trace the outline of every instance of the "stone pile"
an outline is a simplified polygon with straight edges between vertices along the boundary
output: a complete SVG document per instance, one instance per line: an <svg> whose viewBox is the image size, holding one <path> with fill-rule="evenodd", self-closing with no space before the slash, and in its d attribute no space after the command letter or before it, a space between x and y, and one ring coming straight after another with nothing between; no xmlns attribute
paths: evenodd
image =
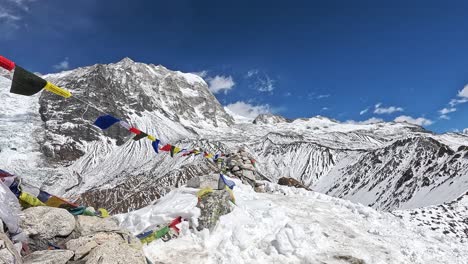
<svg viewBox="0 0 468 264"><path fill-rule="evenodd" d="M143 253L141 242L128 232L120 229L117 222L111 218L100 218L92 216L74 216L64 209L49 207L32 207L23 211L21 222L21 227L28 236L28 242L30 253L21 258L2 229L0 233L0 264L6 263L43 264L93 264L136 263L146 264L146 259Z"/></svg>
<svg viewBox="0 0 468 264"><path fill-rule="evenodd" d="M237 153L233 153L228 155L226 159L226 167L227 171L244 182L252 186L255 186L255 182L257 179L257 175L255 165L255 161L244 149L240 149Z"/></svg>

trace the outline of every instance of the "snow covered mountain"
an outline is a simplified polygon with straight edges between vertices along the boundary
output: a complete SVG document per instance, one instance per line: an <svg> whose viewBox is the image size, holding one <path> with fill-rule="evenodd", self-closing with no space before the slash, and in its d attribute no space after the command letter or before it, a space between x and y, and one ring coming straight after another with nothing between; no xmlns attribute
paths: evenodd
<svg viewBox="0 0 468 264"><path fill-rule="evenodd" d="M435 134L420 127L405 123L377 123L371 124L343 123L320 116L293 120L271 115L261 115L253 122L235 122L209 91L206 83L198 76L169 70L164 67L134 62L127 58L117 63L91 66L44 76L49 80L70 90L74 96L67 100L44 91L40 97L26 97L8 93L9 81L0 76L0 95L5 103L0 106L2 122L0 129L6 135L0 142L0 162L4 169L25 177L33 183L57 194L74 197L80 195L83 202L96 206L104 206L115 212L124 212L144 206L195 176L214 171L213 165L201 157L183 157L171 158L166 154L155 154L148 140L132 141L130 133L116 126L103 132L91 124L103 111L114 115L163 140L186 148L198 146L211 151L235 151L242 146L256 158L258 171L273 182L284 176L295 178L313 190L385 210L405 209L436 205L454 201L468 190L468 136L460 133ZM83 103L82 98L98 107L100 111Z"/></svg>

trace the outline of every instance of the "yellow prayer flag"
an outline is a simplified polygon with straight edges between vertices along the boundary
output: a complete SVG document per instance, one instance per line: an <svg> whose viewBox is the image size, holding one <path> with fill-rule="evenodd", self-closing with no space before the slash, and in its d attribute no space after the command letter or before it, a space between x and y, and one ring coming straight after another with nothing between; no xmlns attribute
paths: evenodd
<svg viewBox="0 0 468 264"><path fill-rule="evenodd" d="M153 136L152 135L148 135L148 139L152 141L156 141L156 138Z"/></svg>
<svg viewBox="0 0 468 264"><path fill-rule="evenodd" d="M71 97L71 93L67 90L59 87L49 82L48 81L44 88L45 89L48 91L63 97L66 98L67 98Z"/></svg>

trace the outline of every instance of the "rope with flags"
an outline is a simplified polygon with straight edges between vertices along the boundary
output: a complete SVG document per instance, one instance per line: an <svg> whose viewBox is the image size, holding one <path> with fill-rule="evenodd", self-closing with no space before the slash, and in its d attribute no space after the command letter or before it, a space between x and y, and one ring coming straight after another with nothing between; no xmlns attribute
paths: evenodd
<svg viewBox="0 0 468 264"><path fill-rule="evenodd" d="M215 162L225 155L222 153L213 154L203 150L195 149L190 150L184 149L169 143L164 143L159 139L141 130L125 121L115 117L107 113L93 104L83 99L76 96L72 96L71 92L48 81L21 67L14 62L0 55L0 67L1 67L9 71L14 71L10 93L28 96L36 94L43 90L50 92L65 98L73 98L80 102L97 110L104 114L97 118L93 124L103 130L105 130L117 123L123 128L134 134L133 140L138 141L144 138L150 139L153 148L156 153L160 151L169 152L171 157L172 157L181 152L183 156L203 154L204 157Z"/></svg>

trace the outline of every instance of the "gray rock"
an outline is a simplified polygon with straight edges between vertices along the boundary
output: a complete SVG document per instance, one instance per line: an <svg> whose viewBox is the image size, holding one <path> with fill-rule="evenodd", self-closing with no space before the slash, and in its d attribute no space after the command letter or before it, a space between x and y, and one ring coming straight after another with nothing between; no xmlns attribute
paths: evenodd
<svg viewBox="0 0 468 264"><path fill-rule="evenodd" d="M202 189L203 188L207 188L218 189L219 174L211 174L207 175L193 178L189 181L191 183L187 183L187 186L193 188L198 188Z"/></svg>
<svg viewBox="0 0 468 264"><path fill-rule="evenodd" d="M99 245L103 244L110 241L117 241L124 242L122 236L116 233L106 233L100 232L102 233L97 233L93 235L86 236L71 240L66 243L66 249L74 251L75 255L74 256L74 260L80 259L89 253L93 249Z"/></svg>
<svg viewBox="0 0 468 264"><path fill-rule="evenodd" d="M256 179L253 171L247 170L243 170L242 172L242 176L252 181L255 181Z"/></svg>
<svg viewBox="0 0 468 264"><path fill-rule="evenodd" d="M141 249L137 249L130 246L125 242L121 242L113 240L98 246L93 249L86 258L86 264L126 264L130 263L135 264L147 264L146 259Z"/></svg>
<svg viewBox="0 0 468 264"><path fill-rule="evenodd" d="M32 253L28 255L24 258L24 264L65 264L72 258L74 254L73 251L65 250L45 250L43 251L37 251Z"/></svg>
<svg viewBox="0 0 468 264"><path fill-rule="evenodd" d="M199 188L200 186L200 177L196 177L189 179L187 183L187 187L194 188Z"/></svg>
<svg viewBox="0 0 468 264"><path fill-rule="evenodd" d="M111 232L120 230L117 221L112 218L103 218L88 216L79 215L77 218L76 231L80 236L86 236L91 235L95 233L102 232Z"/></svg>
<svg viewBox="0 0 468 264"><path fill-rule="evenodd" d="M242 166L241 164L241 169L245 170L254 171L255 171L255 167L253 165L249 164L243 164Z"/></svg>
<svg viewBox="0 0 468 264"><path fill-rule="evenodd" d="M48 239L53 238L57 236L67 236L74 230L75 226L75 220L74 216L70 214L67 210L63 209L50 207L41 206L39 207L35 207L29 208L23 211L22 220L20 224L26 234L37 237L43 239Z"/></svg>
<svg viewBox="0 0 468 264"><path fill-rule="evenodd" d="M231 202L229 193L225 190L219 190L211 193L207 194L202 197L197 205L201 210L201 214L199 218L199 224L197 228L199 230L206 228L212 230L216 225L220 217L221 216L229 213L232 211L233 207Z"/></svg>
<svg viewBox="0 0 468 264"><path fill-rule="evenodd" d="M241 168L238 166L234 166L232 169L233 172L239 171Z"/></svg>
<svg viewBox="0 0 468 264"><path fill-rule="evenodd" d="M0 233L0 264L6 263L4 264L16 263L20 264L23 263L21 257L15 247L11 240L9 239L7 235L1 232Z"/></svg>

